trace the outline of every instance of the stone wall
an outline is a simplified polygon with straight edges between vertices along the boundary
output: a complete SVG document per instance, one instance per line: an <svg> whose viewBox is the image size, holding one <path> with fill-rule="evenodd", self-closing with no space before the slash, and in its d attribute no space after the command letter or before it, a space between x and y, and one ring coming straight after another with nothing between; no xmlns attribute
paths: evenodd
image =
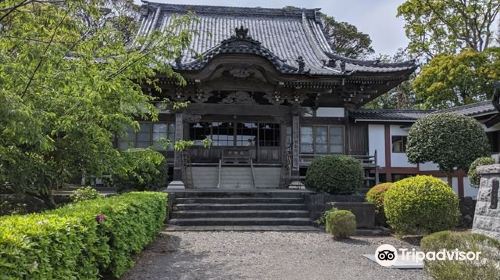
<svg viewBox="0 0 500 280"><path fill-rule="evenodd" d="M310 218L314 221L318 219L326 210L331 208L331 206L328 206L328 203L333 202L364 202L365 200L364 195L334 195L326 193L316 193L313 192L306 194L305 199L306 204L310 213Z"/></svg>
<svg viewBox="0 0 500 280"><path fill-rule="evenodd" d="M492 164L494 165L481 166L477 168L477 173L481 175L480 188L477 196L477 200L473 224L473 232L475 232L487 235L500 240L500 204L499 200L500 170L500 164Z"/></svg>

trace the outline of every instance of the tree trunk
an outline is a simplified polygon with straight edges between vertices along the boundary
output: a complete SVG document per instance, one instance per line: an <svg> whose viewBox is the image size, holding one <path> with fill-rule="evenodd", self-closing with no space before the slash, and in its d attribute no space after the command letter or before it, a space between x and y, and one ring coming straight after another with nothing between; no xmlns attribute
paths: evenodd
<svg viewBox="0 0 500 280"><path fill-rule="evenodd" d="M447 175L447 180L450 187L452 187L452 175L453 174L449 173Z"/></svg>

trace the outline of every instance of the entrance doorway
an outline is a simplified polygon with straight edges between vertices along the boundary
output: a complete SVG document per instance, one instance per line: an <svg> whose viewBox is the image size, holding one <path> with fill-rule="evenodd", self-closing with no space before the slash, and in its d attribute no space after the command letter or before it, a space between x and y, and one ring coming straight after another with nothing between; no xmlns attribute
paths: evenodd
<svg viewBox="0 0 500 280"><path fill-rule="evenodd" d="M196 147L192 159L193 162L218 162L222 155L224 149L237 149L248 150L252 158L255 162L270 163L280 163L280 145L281 139L279 123L255 122L198 122L189 124L189 139L194 141ZM212 139L212 144L208 151L203 151L202 141L207 138Z"/></svg>

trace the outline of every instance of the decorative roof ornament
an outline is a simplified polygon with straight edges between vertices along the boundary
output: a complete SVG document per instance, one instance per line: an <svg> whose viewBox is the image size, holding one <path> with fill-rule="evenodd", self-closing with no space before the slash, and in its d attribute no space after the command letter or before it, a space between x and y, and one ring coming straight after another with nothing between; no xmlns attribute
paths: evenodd
<svg viewBox="0 0 500 280"><path fill-rule="evenodd" d="M297 62L299 67L298 71L301 72L303 72L305 67L305 62L303 57L301 56L300 56L296 59L296 63Z"/></svg>
<svg viewBox="0 0 500 280"><path fill-rule="evenodd" d="M248 36L248 28L244 28L244 27L242 24L239 28L235 28L235 37L239 39L250 39L252 38Z"/></svg>
<svg viewBox="0 0 500 280"><path fill-rule="evenodd" d="M340 68L342 73L345 73L346 67L346 62L342 60L340 63Z"/></svg>

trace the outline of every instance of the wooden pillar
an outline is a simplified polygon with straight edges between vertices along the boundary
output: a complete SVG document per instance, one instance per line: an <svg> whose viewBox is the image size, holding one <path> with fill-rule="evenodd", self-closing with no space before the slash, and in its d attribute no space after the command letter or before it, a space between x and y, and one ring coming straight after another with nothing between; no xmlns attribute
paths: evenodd
<svg viewBox="0 0 500 280"><path fill-rule="evenodd" d="M344 119L345 128L344 133L345 133L344 138L345 143L344 146L344 153L348 155L352 155L351 138L350 140L351 134L351 128L349 120L349 109L347 108L345 108L345 112Z"/></svg>
<svg viewBox="0 0 500 280"><path fill-rule="evenodd" d="M295 112L292 117L292 177L296 179L299 175L300 153L300 115L296 112Z"/></svg>
<svg viewBox="0 0 500 280"><path fill-rule="evenodd" d="M466 175L464 171L462 170L458 170L457 175L457 184L458 196L461 198L465 197L464 196L464 178ZM452 184L449 185L452 186Z"/></svg>
<svg viewBox="0 0 500 280"><path fill-rule="evenodd" d="M174 165L173 180L176 181L182 181L182 172L183 168L182 163L183 165L182 158L182 152L180 151L175 151L174 149ZM183 113L179 112L175 114L175 142L179 141L184 139L184 130Z"/></svg>
<svg viewBox="0 0 500 280"><path fill-rule="evenodd" d="M385 161L386 177L386 181L388 182L392 182L392 174L390 170L392 165L391 160L392 146L392 142L390 129L390 125L387 123L384 127L384 131L385 151Z"/></svg>

